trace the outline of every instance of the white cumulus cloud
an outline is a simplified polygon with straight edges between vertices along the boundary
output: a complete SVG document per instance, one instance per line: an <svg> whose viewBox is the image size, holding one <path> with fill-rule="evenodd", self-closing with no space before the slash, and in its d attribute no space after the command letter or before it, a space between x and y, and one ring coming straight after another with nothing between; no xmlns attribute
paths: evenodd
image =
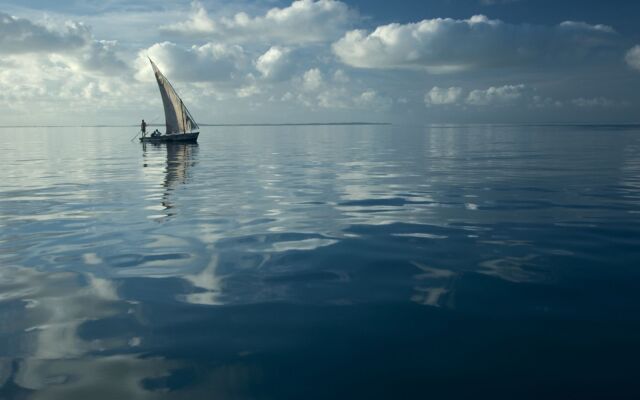
<svg viewBox="0 0 640 400"><path fill-rule="evenodd" d="M121 60L116 51L117 45L117 41L99 40L93 40L90 44L85 47L84 51L82 51L76 56L82 68L89 71L98 71L107 74L116 74L119 72L127 70L129 67ZM69 63L73 63L74 58L71 58Z"/></svg>
<svg viewBox="0 0 640 400"><path fill-rule="evenodd" d="M534 105L542 105L542 103L552 101L552 99L544 99L539 96L535 95L532 89L523 84L515 85L493 86L485 89L476 89L468 91L460 87L450 87L448 88L434 87L425 94L424 102L427 107L450 105L464 105L477 107L494 106L505 106L514 105L520 103L528 103Z"/></svg>
<svg viewBox="0 0 640 400"><path fill-rule="evenodd" d="M434 73L452 72L481 67L524 65L547 62L558 63L575 62L588 56L599 49L615 46L615 31L606 25L592 25L576 22L565 22L552 27L523 24L518 25L490 19L482 15L477 15L465 20L439 18L404 24L395 23L377 27L372 33L362 30L351 30L333 44L333 51L342 62L355 67L366 68L423 68Z"/></svg>
<svg viewBox="0 0 640 400"><path fill-rule="evenodd" d="M170 42L164 42L155 44L139 53L136 63L138 71L136 77L143 81L153 80L153 75L150 71L150 65L146 57L149 56L170 79L198 82L215 81L230 81L237 77L247 64L247 56L241 46L215 43L208 43L201 46L193 46L189 48L185 48Z"/></svg>
<svg viewBox="0 0 640 400"><path fill-rule="evenodd" d="M440 88L436 86L429 91L425 94L424 101L427 106L436 105L444 105L455 104L459 102L462 97L463 93L463 89L459 87Z"/></svg>
<svg viewBox="0 0 640 400"><path fill-rule="evenodd" d="M50 53L77 49L83 47L91 42L91 35L88 27L80 23L74 22L67 22L62 29L55 29L39 24L34 23L27 19L15 17L5 13L0 12L0 53L5 54L40 52Z"/></svg>
<svg viewBox="0 0 640 400"><path fill-rule="evenodd" d="M256 60L256 68L261 74L265 78L273 80L286 77L290 64L289 56L291 51L289 48L277 46L272 46Z"/></svg>
<svg viewBox="0 0 640 400"><path fill-rule="evenodd" d="M640 71L640 45L636 45L627 52L625 58L626 61L629 66L639 71Z"/></svg>
<svg viewBox="0 0 640 400"><path fill-rule="evenodd" d="M95 40L88 26L70 20L60 27L53 27L33 22L27 19L19 18L0 12L0 53L6 57L14 55L14 60L19 61L21 56L39 54L48 59L52 59L65 64L77 73L84 72L117 73L128 69L119 57L116 50L118 42L105 40Z"/></svg>
<svg viewBox="0 0 640 400"><path fill-rule="evenodd" d="M446 88L434 87L425 94L425 106L430 107L449 105L478 108L499 107L517 107L532 109L558 109L568 105L578 108L608 108L629 106L628 102L614 100L604 97L580 97L564 101L554 98L537 94L535 88L522 84L511 84L513 85L494 86L484 89L465 90L459 87L452 87Z"/></svg>
<svg viewBox="0 0 640 400"><path fill-rule="evenodd" d="M329 109L357 109L375 111L379 112L389 110L393 103L392 99L386 96L380 94L375 90L370 88L360 93L353 93L349 90L343 87L331 87L320 92L315 99L318 107ZM315 103L307 100L307 106L315 107Z"/></svg>
<svg viewBox="0 0 640 400"><path fill-rule="evenodd" d="M341 36L353 23L357 18L357 13L349 8L345 3L334 0L296 0L289 7L279 8L272 8L262 15L252 16L245 12L236 13L232 18L226 17L215 19L211 18L200 3L193 3L192 14L188 20L162 27L163 32L185 35L203 35L209 37L219 37L232 42L261 42L292 44L300 44L325 42L334 40Z"/></svg>
<svg viewBox="0 0 640 400"><path fill-rule="evenodd" d="M385 110L390 108L393 102L389 97L382 96L372 89L368 89L357 96L354 100L355 106L367 109L380 110Z"/></svg>
<svg viewBox="0 0 640 400"><path fill-rule="evenodd" d="M333 80L336 82L344 84L349 82L350 80L349 76L342 70L339 69L334 72L333 76Z"/></svg>
<svg viewBox="0 0 640 400"><path fill-rule="evenodd" d="M93 35L89 26L78 22L52 23L49 19L39 22L23 18L19 18L0 12L0 102L6 105L5 109L10 110L10 115L5 114L3 118L9 117L19 121L22 116L30 121L46 115L50 118L64 118L65 113L60 111L72 109L80 113L112 110L117 107L121 107L134 97L125 95L130 85L126 81L130 69L119 56L118 42L110 40L96 40ZM34 116L34 110L39 111Z"/></svg>
<svg viewBox="0 0 640 400"><path fill-rule="evenodd" d="M467 97L466 102L467 104L477 106L500 105L512 104L518 100L523 98L528 88L522 84L517 85L507 85L499 87L493 87L483 90L478 89L471 91Z"/></svg>
<svg viewBox="0 0 640 400"><path fill-rule="evenodd" d="M198 1L194 1L191 6L192 10L190 17L185 21L175 23L162 26L160 30L164 32L175 33L187 35L208 34L215 31L215 23L209 16L207 11L203 5Z"/></svg>
<svg viewBox="0 0 640 400"><path fill-rule="evenodd" d="M316 68L312 68L304 73L302 80L303 88L308 91L313 91L318 90L322 86L323 82L323 76L320 70Z"/></svg>

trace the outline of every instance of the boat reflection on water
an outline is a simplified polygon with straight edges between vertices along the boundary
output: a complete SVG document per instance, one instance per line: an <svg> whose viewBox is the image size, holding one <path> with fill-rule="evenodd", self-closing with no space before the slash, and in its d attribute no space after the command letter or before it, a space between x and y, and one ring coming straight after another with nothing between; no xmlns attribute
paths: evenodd
<svg viewBox="0 0 640 400"><path fill-rule="evenodd" d="M190 289L175 295L175 299L183 303L212 305L220 304L220 280L217 274L218 262L217 252L214 251L214 242L211 231L196 239L190 236L194 226L189 226L186 232L174 226L170 232L157 232L149 236L152 240L146 242L136 250L146 257L143 269L139 264L119 268L119 274L147 278L149 274L154 277L175 278L182 280ZM180 187L186 188L192 179L192 172L197 163L198 143L143 143L144 168L150 170L149 174L152 179L147 199L154 204L145 208L161 212L147 216L157 222L166 222L177 213L177 209L185 216L198 214L187 201L181 201L180 194L176 192Z"/></svg>
<svg viewBox="0 0 640 400"><path fill-rule="evenodd" d="M166 216L174 215L169 210L173 208L174 204L170 194L179 186L187 183L190 178L190 168L194 167L197 163L198 143L143 143L143 157L145 161L144 167L147 168L157 165L162 154L166 150L166 163L164 163L164 179L162 185L163 191L161 197L161 204Z"/></svg>

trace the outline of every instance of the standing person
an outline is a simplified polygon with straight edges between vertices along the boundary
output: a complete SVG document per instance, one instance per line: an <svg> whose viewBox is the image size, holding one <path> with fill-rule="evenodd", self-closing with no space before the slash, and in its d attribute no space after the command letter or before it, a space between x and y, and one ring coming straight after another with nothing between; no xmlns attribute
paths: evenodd
<svg viewBox="0 0 640 400"><path fill-rule="evenodd" d="M141 131L144 137L146 134L146 127L147 125L143 118L141 124Z"/></svg>

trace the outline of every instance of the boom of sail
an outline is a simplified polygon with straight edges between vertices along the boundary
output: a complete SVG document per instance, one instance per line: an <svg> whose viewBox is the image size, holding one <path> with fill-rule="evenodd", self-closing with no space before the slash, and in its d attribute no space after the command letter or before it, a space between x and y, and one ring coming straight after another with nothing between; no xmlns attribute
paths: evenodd
<svg viewBox="0 0 640 400"><path fill-rule="evenodd" d="M194 120L192 116L171 84L158 68L153 61L149 59L153 68L162 98L166 122L166 135L183 133L188 133L199 128L198 124Z"/></svg>

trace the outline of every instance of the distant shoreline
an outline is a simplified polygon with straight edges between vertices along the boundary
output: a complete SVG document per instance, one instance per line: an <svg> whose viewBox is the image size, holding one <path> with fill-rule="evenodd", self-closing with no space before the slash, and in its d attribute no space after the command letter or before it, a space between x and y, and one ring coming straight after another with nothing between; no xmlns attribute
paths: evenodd
<svg viewBox="0 0 640 400"><path fill-rule="evenodd" d="M330 122L328 123L256 123L234 124L198 124L201 126L265 126L327 126L354 125L392 125L391 123L385 122Z"/></svg>
<svg viewBox="0 0 640 400"><path fill-rule="evenodd" d="M318 126L365 125L392 125L391 123L385 122L338 122L316 123L312 122L310 123L255 123L233 124L214 124L202 123L198 126L224 127L263 126ZM128 125L0 125L0 128L86 128L109 127L139 127L139 124L132 125L126 124ZM146 126L164 126L164 124L151 124L151 123Z"/></svg>

